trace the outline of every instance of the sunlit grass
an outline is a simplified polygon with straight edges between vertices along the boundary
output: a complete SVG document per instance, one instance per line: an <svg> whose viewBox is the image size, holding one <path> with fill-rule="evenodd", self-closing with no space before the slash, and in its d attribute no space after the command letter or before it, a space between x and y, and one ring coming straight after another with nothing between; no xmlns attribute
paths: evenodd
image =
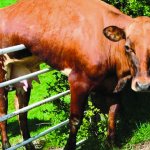
<svg viewBox="0 0 150 150"><path fill-rule="evenodd" d="M66 115L65 112L63 112L59 115L56 111L55 113L55 105L54 107L53 103L48 103L33 109L28 112L29 128L31 131L31 136L33 136L37 135L41 132L59 123L63 120ZM33 82L33 88L31 93L30 104L43 100L44 98L48 96L47 83L51 81L55 80L52 75L53 71L50 71L50 72L40 75L39 74L39 79L41 83L42 84L36 83L38 82ZM64 134L59 130L55 132L53 132L40 138L40 139L46 141L43 143L46 143L44 147L45 150L48 148L46 147L53 147L63 146L63 140L62 141L60 145L60 140L58 141L55 140L56 136L59 136L59 133L62 139L66 138L64 139L66 139L67 129L68 128L64 127L61 129L65 130L66 134ZM13 118L8 120L9 135L11 144L13 145L17 143L22 141L22 137L20 135L19 128L18 124L17 117L13 117ZM14 105L14 100L15 92L13 91L14 92L9 92L9 102L8 107L9 105L8 111L9 113L14 111L15 110ZM41 66L42 69L49 67L47 65L43 64ZM19 149L22 150L22 148Z"/></svg>
<svg viewBox="0 0 150 150"><path fill-rule="evenodd" d="M10 5L16 2L18 0L0 0L0 8Z"/></svg>
<svg viewBox="0 0 150 150"><path fill-rule="evenodd" d="M137 125L137 130L135 130L131 139L129 142L132 144L143 142L143 138L145 141L150 140L150 122L146 122L148 123L145 123Z"/></svg>

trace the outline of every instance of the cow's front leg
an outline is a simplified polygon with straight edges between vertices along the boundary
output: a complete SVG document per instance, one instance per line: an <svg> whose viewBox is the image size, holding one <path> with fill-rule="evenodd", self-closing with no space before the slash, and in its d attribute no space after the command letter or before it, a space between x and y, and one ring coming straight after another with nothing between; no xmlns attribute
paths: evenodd
<svg viewBox="0 0 150 150"><path fill-rule="evenodd" d="M15 106L17 110L22 108L28 106L28 101L29 103L31 89L29 87L27 90L27 92L26 92L22 89L23 90L17 89L16 90L15 105ZM28 127L28 125L27 112L19 114L18 119L20 127L20 130L24 140L26 140L30 138L30 133ZM33 150L35 149L33 144L32 143L28 143L30 144L25 145L26 149L29 150Z"/></svg>
<svg viewBox="0 0 150 150"><path fill-rule="evenodd" d="M87 82L86 84L85 78L82 75L72 74L69 78L71 93L71 99L70 116L69 124L70 128L70 132L68 140L66 145L64 149L65 150L75 150L76 148L76 136L79 128L82 122L83 117L84 113L85 106L87 102L88 94L89 90L89 86Z"/></svg>
<svg viewBox="0 0 150 150"><path fill-rule="evenodd" d="M116 126L116 115L119 109L119 104L112 104L109 109L108 120L108 140L110 144L113 144L115 141L115 136L116 132L115 134Z"/></svg>

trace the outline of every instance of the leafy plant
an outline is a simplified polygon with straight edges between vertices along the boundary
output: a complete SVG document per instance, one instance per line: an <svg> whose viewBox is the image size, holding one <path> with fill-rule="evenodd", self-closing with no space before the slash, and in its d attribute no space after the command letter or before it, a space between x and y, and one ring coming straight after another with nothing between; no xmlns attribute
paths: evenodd
<svg viewBox="0 0 150 150"><path fill-rule="evenodd" d="M117 0L103 0L106 2L113 5L119 9L123 12L129 15L134 17L139 16L150 16L150 2L146 0L140 1L142 0L119 0L121 1Z"/></svg>
<svg viewBox="0 0 150 150"><path fill-rule="evenodd" d="M60 93L69 89L69 86L68 81L66 76L55 70L54 72L53 70L52 77L54 79L47 83L47 85L48 97L52 97L50 96ZM53 102L54 105L57 106L57 111L58 113L62 111L65 111L63 112L69 113L69 109L70 97L62 97L60 98L56 101Z"/></svg>
<svg viewBox="0 0 150 150"><path fill-rule="evenodd" d="M0 0L0 8L10 5L16 2L18 0Z"/></svg>

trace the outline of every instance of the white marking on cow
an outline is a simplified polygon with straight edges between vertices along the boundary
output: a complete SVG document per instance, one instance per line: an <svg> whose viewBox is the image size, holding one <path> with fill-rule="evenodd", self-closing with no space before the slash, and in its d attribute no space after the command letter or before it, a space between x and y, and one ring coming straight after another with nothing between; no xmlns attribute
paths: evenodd
<svg viewBox="0 0 150 150"><path fill-rule="evenodd" d="M28 82L27 80L22 80L24 81L19 81L24 84L23 87L24 91L26 91L27 93L28 85L29 87Z"/></svg>
<svg viewBox="0 0 150 150"><path fill-rule="evenodd" d="M72 70L71 68L64 68L66 69L60 71L64 74L64 75L69 76Z"/></svg>

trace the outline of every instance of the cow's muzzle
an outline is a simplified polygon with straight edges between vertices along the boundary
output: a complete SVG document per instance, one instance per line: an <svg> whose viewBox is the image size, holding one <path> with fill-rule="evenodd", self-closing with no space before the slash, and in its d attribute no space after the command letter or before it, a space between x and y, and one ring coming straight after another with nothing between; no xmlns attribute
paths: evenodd
<svg viewBox="0 0 150 150"><path fill-rule="evenodd" d="M139 91L145 91L149 89L150 85L150 83L146 83L136 82L136 87L138 90Z"/></svg>
<svg viewBox="0 0 150 150"><path fill-rule="evenodd" d="M134 79L133 78L132 85L131 87L133 88L131 89L137 92L139 92L150 91L150 79L144 80L145 81L140 80L136 79L138 80Z"/></svg>

